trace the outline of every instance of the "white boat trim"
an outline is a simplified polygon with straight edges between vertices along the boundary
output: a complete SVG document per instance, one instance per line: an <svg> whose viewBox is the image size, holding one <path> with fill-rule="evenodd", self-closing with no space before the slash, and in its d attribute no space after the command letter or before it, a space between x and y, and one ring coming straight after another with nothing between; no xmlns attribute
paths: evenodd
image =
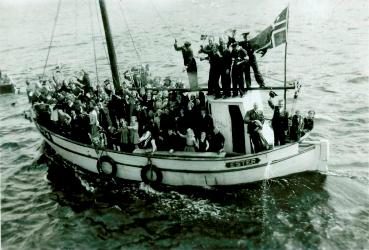
<svg viewBox="0 0 369 250"><path fill-rule="evenodd" d="M274 148L274 149L255 154L213 158L197 156L150 155L131 153L126 153L108 149L103 151L101 155L97 154L95 149L90 145L83 144L69 139L55 133L36 123L37 127L49 145L68 162L70 162L89 172L99 173L96 166L99 156L106 155L112 158L117 166L117 177L128 180L141 181L141 172L146 165L152 164L158 168L164 175L162 184L176 186L212 186L235 185L258 181L268 178L278 177L306 171L314 171L326 168L327 160L321 160L321 145L318 143L303 143L305 144L294 143ZM270 169L271 175L265 177L266 169ZM293 167L299 162L303 162L302 166Z"/></svg>

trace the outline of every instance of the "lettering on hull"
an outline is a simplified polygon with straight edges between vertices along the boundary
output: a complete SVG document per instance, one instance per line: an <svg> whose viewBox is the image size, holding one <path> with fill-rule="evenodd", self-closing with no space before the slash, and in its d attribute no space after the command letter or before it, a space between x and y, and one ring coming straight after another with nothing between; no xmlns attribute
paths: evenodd
<svg viewBox="0 0 369 250"><path fill-rule="evenodd" d="M250 158L252 159L247 159L238 161L228 162L226 163L226 167L229 168L241 167L245 166L252 165L259 163L261 160L258 158Z"/></svg>

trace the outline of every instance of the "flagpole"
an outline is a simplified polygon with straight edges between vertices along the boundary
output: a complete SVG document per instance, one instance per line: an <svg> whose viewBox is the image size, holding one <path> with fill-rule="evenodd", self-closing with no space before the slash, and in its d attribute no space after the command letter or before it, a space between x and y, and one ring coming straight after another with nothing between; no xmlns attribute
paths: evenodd
<svg viewBox="0 0 369 250"><path fill-rule="evenodd" d="M285 50L284 63L284 96L284 108L285 112L287 110L286 108L287 90L287 71L287 39L288 30L289 18L289 5L288 3L287 12L287 17L286 34Z"/></svg>
<svg viewBox="0 0 369 250"><path fill-rule="evenodd" d="M286 75L287 69L286 69L287 53L287 40L285 43L285 48L284 65L284 110L288 110L286 108L286 104L287 88L286 90L287 84L287 79Z"/></svg>

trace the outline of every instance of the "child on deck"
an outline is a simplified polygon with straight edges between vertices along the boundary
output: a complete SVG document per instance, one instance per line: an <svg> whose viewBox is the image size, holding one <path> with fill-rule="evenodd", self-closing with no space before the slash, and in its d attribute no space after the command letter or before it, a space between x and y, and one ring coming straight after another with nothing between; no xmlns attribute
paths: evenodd
<svg viewBox="0 0 369 250"><path fill-rule="evenodd" d="M177 132L181 137L186 139L186 145L184 149L184 151L189 152L195 152L195 147L198 148L198 143L195 137L193 130L190 128L188 128L186 134L187 135L182 135L181 133L177 131Z"/></svg>
<svg viewBox="0 0 369 250"><path fill-rule="evenodd" d="M198 143L198 152L207 152L209 148L209 143L207 139L206 138L206 132L202 131L200 136L200 140L196 143Z"/></svg>
<svg viewBox="0 0 369 250"><path fill-rule="evenodd" d="M138 131L139 125L137 121L137 117L135 116L131 116L131 121L130 126L128 126L129 131L130 129L130 142L135 145L135 149L138 149L138 145L140 137L139 136Z"/></svg>

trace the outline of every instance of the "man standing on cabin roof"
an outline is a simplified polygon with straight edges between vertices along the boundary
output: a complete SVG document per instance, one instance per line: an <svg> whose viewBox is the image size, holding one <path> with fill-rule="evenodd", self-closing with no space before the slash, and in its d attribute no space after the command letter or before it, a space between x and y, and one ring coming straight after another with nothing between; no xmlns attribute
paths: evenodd
<svg viewBox="0 0 369 250"><path fill-rule="evenodd" d="M181 51L183 56L184 64L186 68L187 73L189 81L190 88L191 90L196 89L197 89L198 86L197 69L196 61L193 55L193 52L191 48L191 43L187 41L185 42L183 46L179 47L177 44L177 40L175 39L174 47L176 51Z"/></svg>
<svg viewBox="0 0 369 250"><path fill-rule="evenodd" d="M274 141L275 146L280 145L284 145L285 143L286 133L288 129L288 114L287 112L283 110L283 101L281 98L278 102L278 105L274 105L273 100L274 96L273 98L272 95L268 101L269 106L274 110L272 121L272 126L274 133Z"/></svg>
<svg viewBox="0 0 369 250"><path fill-rule="evenodd" d="M247 111L244 119L244 123L248 124L247 130L250 135L250 138L254 147L254 153L262 152L265 148L261 139L260 135L259 130L262 129L262 125L264 122L264 116L262 111L258 109L258 104L254 102L253 109Z"/></svg>
<svg viewBox="0 0 369 250"><path fill-rule="evenodd" d="M201 44L200 48L199 53L203 53L208 55L205 59L209 61L210 67L209 71L208 88L208 95L214 95L216 99L221 97L220 92L219 84L220 74L220 58L218 53L218 45L213 42L214 37L210 36L208 40L208 44L204 48Z"/></svg>
<svg viewBox="0 0 369 250"><path fill-rule="evenodd" d="M221 66L221 79L223 94L223 98L226 98L231 96L230 90L231 80L230 72L231 72L232 59L230 50L228 48L222 38L219 38L219 47L218 52L220 56Z"/></svg>
<svg viewBox="0 0 369 250"><path fill-rule="evenodd" d="M244 95L245 91L244 85L243 74L245 66L245 64L247 61L247 52L236 42L232 44L232 48L231 57L233 62L232 63L232 70L231 76L232 80L233 96L234 97L238 96L238 92L240 92L240 96L242 97Z"/></svg>
<svg viewBox="0 0 369 250"><path fill-rule="evenodd" d="M247 38L249 32L246 32L242 34L244 39L243 41L239 42L240 46L244 49L245 49L249 58L249 59L244 68L244 72L246 84L247 88L251 87L250 67L252 68L254 73L255 79L260 86L260 87L264 87L265 86L263 77L262 76L258 68L258 67L255 55L254 56L254 51L252 47Z"/></svg>
<svg viewBox="0 0 369 250"><path fill-rule="evenodd" d="M235 38L236 34L236 29L233 29L231 35L232 36L228 36L227 48L230 48L231 45L236 42Z"/></svg>

